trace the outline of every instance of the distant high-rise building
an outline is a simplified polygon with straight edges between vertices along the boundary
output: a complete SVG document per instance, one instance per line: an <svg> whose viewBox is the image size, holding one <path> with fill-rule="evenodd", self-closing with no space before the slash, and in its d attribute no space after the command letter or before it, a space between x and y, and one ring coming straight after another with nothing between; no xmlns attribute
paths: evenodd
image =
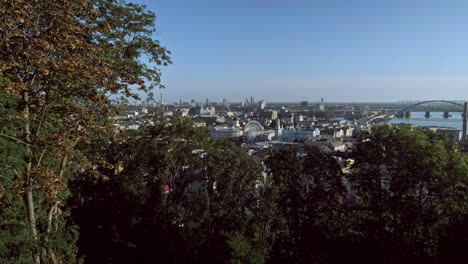
<svg viewBox="0 0 468 264"><path fill-rule="evenodd" d="M254 97L250 97L250 103L251 105L255 105L255 102Z"/></svg>
<svg viewBox="0 0 468 264"><path fill-rule="evenodd" d="M190 104L193 108L194 107L196 106L196 102L195 99L191 99Z"/></svg>
<svg viewBox="0 0 468 264"><path fill-rule="evenodd" d="M163 104L163 96L161 92L159 102L159 106L162 106Z"/></svg>
<svg viewBox="0 0 468 264"><path fill-rule="evenodd" d="M223 105L227 105L227 99L223 99L222 101Z"/></svg>
<svg viewBox="0 0 468 264"><path fill-rule="evenodd" d="M209 104L209 99L206 99L206 106L210 105Z"/></svg>
<svg viewBox="0 0 468 264"><path fill-rule="evenodd" d="M278 138L282 136L282 132L281 121L282 120L278 119L276 124L275 135Z"/></svg>
<svg viewBox="0 0 468 264"><path fill-rule="evenodd" d="M301 103L301 107L308 107L308 101L301 101L300 105Z"/></svg>
<svg viewBox="0 0 468 264"><path fill-rule="evenodd" d="M179 106L182 106L183 103L181 98L179 101Z"/></svg>

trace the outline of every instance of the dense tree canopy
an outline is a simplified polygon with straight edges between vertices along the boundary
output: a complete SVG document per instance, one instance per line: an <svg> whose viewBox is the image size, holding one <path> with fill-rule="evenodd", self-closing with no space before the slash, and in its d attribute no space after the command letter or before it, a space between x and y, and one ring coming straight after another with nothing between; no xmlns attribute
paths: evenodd
<svg viewBox="0 0 468 264"><path fill-rule="evenodd" d="M8 123L0 135L8 151L10 144L17 144L13 158L3 160L5 167L9 167L16 174L1 188L23 196L26 210L18 208L13 217L18 224L27 219L30 235L25 237L18 232L18 239L33 239L32 248L34 262L75 262L73 246L63 246L73 244L75 230L64 225L67 214L64 205L64 199L68 196L67 181L71 177L72 167L85 166L86 159L75 150L75 145L80 141L87 141L93 133L109 133L110 124L108 119L113 113L110 103L109 95L135 96L129 86L148 92L152 86L159 84L160 76L157 66L170 63L168 52L153 39L155 15L141 6L112 0L72 0L68 1L36 0L0 1L0 82L2 107L7 113L6 119L1 120ZM140 62L142 56L148 58L149 64ZM18 227L6 224L4 228L8 230ZM22 254L18 252L18 258L23 259Z"/></svg>
<svg viewBox="0 0 468 264"><path fill-rule="evenodd" d="M380 257L379 261L402 262L402 258L432 256L437 255L437 249L440 245L440 237L449 225L465 221L468 210L467 196L468 190L468 158L460 154L456 145L444 136L418 129L414 130L408 127L398 128L386 126L374 128L372 134L363 135L363 142L359 144L354 154L356 161L351 179L357 192L363 198L360 208L364 214L361 220L363 224L362 235L369 241L374 241L376 256ZM458 247L462 245L452 245Z"/></svg>
<svg viewBox="0 0 468 264"><path fill-rule="evenodd" d="M137 135L124 135L125 141L117 141L107 138L99 138L90 146L89 155L100 155L103 159L103 164L97 168L104 177L94 179L85 175L74 183L75 205L74 215L81 228L80 247L89 263L127 263L132 261L138 263L153 263L156 256L162 261L181 263L204 263L217 260L221 261L229 252L226 238L230 234L245 233L249 219L248 209L254 201L255 187L261 176L261 167L243 151L229 142L219 142L212 140L204 130L194 127L190 121L180 118L175 118L169 121L157 120L155 127ZM83 174L93 173L92 169Z"/></svg>

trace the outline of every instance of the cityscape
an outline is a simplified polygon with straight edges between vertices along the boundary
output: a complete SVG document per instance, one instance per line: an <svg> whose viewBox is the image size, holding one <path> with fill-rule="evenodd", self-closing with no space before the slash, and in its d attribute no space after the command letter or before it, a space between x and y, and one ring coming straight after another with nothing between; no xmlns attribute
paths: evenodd
<svg viewBox="0 0 468 264"><path fill-rule="evenodd" d="M269 103L264 100L256 101L252 96L240 102L229 102L227 98L220 102L212 102L208 99L201 102L193 99L189 102L165 102L161 93L159 101L152 103L133 102L130 106L129 111L121 113L117 118L116 124L121 130L131 129L136 130L145 128L155 115L169 118L175 116L187 117L193 120L194 126L206 128L212 138L217 139L229 140L250 151L253 156L269 148L278 149L288 145L294 145L301 148L308 147L315 147L329 153L350 151L356 142L358 135L365 131L370 132L373 126L387 124L398 126L420 127L438 133L446 135L462 147L463 152L468 151L468 143L466 139L466 120L463 113L467 110L464 101L433 100L420 102L374 103L326 103L323 97L319 102L302 101L297 103ZM416 119L411 119L412 115L416 115ZM418 115L424 119L418 119Z"/></svg>
<svg viewBox="0 0 468 264"><path fill-rule="evenodd" d="M468 0L384 0L232 0L0 0L0 264L437 264L468 263Z"/></svg>

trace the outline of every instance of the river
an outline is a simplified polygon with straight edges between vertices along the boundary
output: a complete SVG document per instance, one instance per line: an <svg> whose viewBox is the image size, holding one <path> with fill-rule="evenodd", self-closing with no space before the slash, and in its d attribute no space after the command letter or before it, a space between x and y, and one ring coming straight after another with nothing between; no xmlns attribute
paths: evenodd
<svg viewBox="0 0 468 264"><path fill-rule="evenodd" d="M387 123L394 124L398 124L402 123L413 124L417 126L430 126L449 127L458 129L462 131L462 119L461 112L450 112L451 117L445 118L443 116L443 112L431 112L431 118L425 118L425 112L411 112L411 118L394 118Z"/></svg>

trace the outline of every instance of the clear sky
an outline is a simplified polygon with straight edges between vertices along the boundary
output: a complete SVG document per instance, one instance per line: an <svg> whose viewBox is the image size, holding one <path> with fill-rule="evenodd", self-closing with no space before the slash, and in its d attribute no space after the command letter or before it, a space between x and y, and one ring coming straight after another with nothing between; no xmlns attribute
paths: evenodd
<svg viewBox="0 0 468 264"><path fill-rule="evenodd" d="M127 0L145 5L157 15L157 39L172 52L173 64L163 69L164 98L171 101L197 99L219 101L224 98L234 102L250 96L269 101L318 101L322 96L328 102L417 100L430 99L468 99L468 0L141 0Z"/></svg>

